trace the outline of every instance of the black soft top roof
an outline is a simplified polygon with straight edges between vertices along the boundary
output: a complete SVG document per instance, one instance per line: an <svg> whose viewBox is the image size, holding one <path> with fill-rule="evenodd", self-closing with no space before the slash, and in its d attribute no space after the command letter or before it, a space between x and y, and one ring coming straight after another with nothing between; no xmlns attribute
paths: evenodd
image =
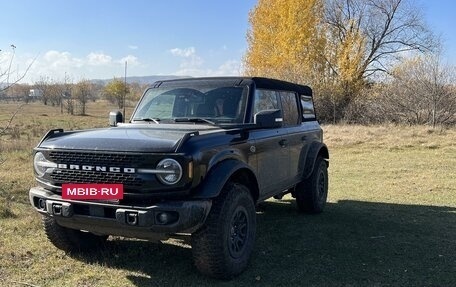
<svg viewBox="0 0 456 287"><path fill-rule="evenodd" d="M283 90L288 91L293 91L305 95L312 96L312 90L309 86L301 85L275 79L260 77L209 77L205 78L189 78L169 80L159 81L156 82L151 86L156 87L169 87L187 85L203 85L208 84L226 86L242 86L249 85L253 83L255 84L256 88L263 89Z"/></svg>

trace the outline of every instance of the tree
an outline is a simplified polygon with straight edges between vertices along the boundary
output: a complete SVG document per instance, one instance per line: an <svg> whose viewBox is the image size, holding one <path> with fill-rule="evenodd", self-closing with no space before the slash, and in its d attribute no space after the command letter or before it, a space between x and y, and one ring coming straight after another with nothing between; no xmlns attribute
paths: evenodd
<svg viewBox="0 0 456 287"><path fill-rule="evenodd" d="M334 112L333 121L346 117L345 112L353 100L359 96L364 88L377 76L384 73L389 74L391 70L403 57L405 53L412 54L416 52L430 52L435 46L434 38L424 22L420 11L414 4L414 0L327 0L325 19L328 46L335 47L335 53L330 49L326 49L330 54L326 54L326 60L337 79L338 96L333 106L338 106L338 113ZM345 47L349 48L350 52L347 56ZM353 61L347 63L344 59L352 59Z"/></svg>
<svg viewBox="0 0 456 287"><path fill-rule="evenodd" d="M426 52L435 47L434 38L424 22L424 18L413 0L327 0L327 4L325 16L325 22L328 27L330 41L334 41L342 46L353 41L353 34L362 38L362 43L355 39L354 50L359 46L361 52L361 63L354 75L353 80L365 79L379 72L389 72L391 68L405 52L417 51ZM336 71L344 66L337 65L333 60L327 59Z"/></svg>
<svg viewBox="0 0 456 287"><path fill-rule="evenodd" d="M326 120L331 119L335 122L343 118L347 107L354 98L381 73L388 73L400 57L405 53L430 51L434 46L433 36L428 30L418 9L412 0L260 0L250 14L250 27L247 36L249 46L245 58L246 73L250 75L265 75L312 85L316 95L316 105L324 108L324 112L319 114Z"/></svg>
<svg viewBox="0 0 456 287"><path fill-rule="evenodd" d="M24 78L29 70L33 64L36 58L31 61L23 72L15 71L12 70L12 65L14 60L16 48L18 48L13 44L11 44L10 47L13 51L10 53L5 52L0 49L0 53L6 55L5 60L7 61L2 62L0 61L0 94L2 94L8 90L9 88L13 86ZM12 77L13 73L18 75L16 77ZM0 60L3 58L4 57L0 57Z"/></svg>
<svg viewBox="0 0 456 287"><path fill-rule="evenodd" d="M14 60L16 45L11 44L12 53L6 56L6 66L4 61L0 61L0 98L1 97L6 96L6 92L10 89L21 80L23 79L34 62L34 60L31 62L23 73L16 72L18 76L15 78L10 77L13 73L11 68ZM0 136L4 135L7 131L12 123L15 117L20 110L24 104L19 104L15 111L9 119L5 127L0 127ZM0 157L0 164L4 163ZM4 52L0 49L1 56ZM1 60L3 57L0 57ZM0 150L1 153L1 147Z"/></svg>
<svg viewBox="0 0 456 287"><path fill-rule="evenodd" d="M138 101L144 92L148 85L142 84L135 82L128 84L129 95L129 99L136 102Z"/></svg>
<svg viewBox="0 0 456 287"><path fill-rule="evenodd" d="M86 80L82 80L76 84L74 91L74 98L79 102L80 106L80 114L82 115L86 115L86 106L87 102L91 99L93 95L92 90L92 85L90 81Z"/></svg>
<svg viewBox="0 0 456 287"><path fill-rule="evenodd" d="M114 78L113 80L106 85L103 91L104 96L108 101L112 103L117 104L118 108L121 109L124 107L126 95L129 91L128 92L128 88L122 80Z"/></svg>
<svg viewBox="0 0 456 287"><path fill-rule="evenodd" d="M323 70L321 53L324 49L325 43L324 35L322 30L323 4L321 0L260 0L251 12L249 17L250 27L247 34L248 48L244 61L247 75L266 76L301 83L307 83Z"/></svg>
<svg viewBox="0 0 456 287"><path fill-rule="evenodd" d="M50 78L46 76L41 76L39 80L38 81L34 83L35 88L36 88L41 91L41 99L44 105L47 105L49 100L51 96L51 88L52 82Z"/></svg>
<svg viewBox="0 0 456 287"><path fill-rule="evenodd" d="M456 79L456 71L454 66L447 65L443 64L439 53L416 57L408 60L398 65L393 71L393 80L384 93L388 109L392 117L410 124L428 124L434 127L438 124L451 124L456 122L456 91L455 87Z"/></svg>
<svg viewBox="0 0 456 287"><path fill-rule="evenodd" d="M27 84L16 84L12 86L6 91L7 97L16 101L25 100L23 101L28 101L30 90L30 86Z"/></svg>

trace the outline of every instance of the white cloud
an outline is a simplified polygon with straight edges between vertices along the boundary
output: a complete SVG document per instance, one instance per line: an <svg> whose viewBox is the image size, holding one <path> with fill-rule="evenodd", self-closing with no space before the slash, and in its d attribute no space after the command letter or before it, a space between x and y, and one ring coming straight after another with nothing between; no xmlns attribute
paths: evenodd
<svg viewBox="0 0 456 287"><path fill-rule="evenodd" d="M70 66L75 67L81 67L83 64L83 60L78 58L72 57L71 53L67 52L61 52L53 50L50 50L44 54L43 59L50 67L54 69L58 69Z"/></svg>
<svg viewBox="0 0 456 287"><path fill-rule="evenodd" d="M96 53L92 52L88 55L87 56L87 62L89 65L96 66L108 65L109 64L112 62L112 57L103 53Z"/></svg>
<svg viewBox="0 0 456 287"><path fill-rule="evenodd" d="M239 76L241 73L241 62L234 60L228 60L215 69L211 69L203 68L199 66L185 66L181 65L181 69L180 69L174 73L175 75L184 76L204 77L205 76Z"/></svg>
<svg viewBox="0 0 456 287"><path fill-rule="evenodd" d="M137 50L139 47L135 45L128 45L128 48L132 50Z"/></svg>
<svg viewBox="0 0 456 287"><path fill-rule="evenodd" d="M184 68L190 69L197 68L203 65L204 61L202 58L196 55L192 55L191 57L187 58L181 62L180 67L186 69Z"/></svg>
<svg viewBox="0 0 456 287"><path fill-rule="evenodd" d="M50 50L38 56L29 54L20 54L16 52L12 64L12 68L11 77L17 78L25 72L28 66L32 63L31 67L26 77L22 82L27 82L32 83L44 76L57 81L62 81L66 75L72 79L77 80L82 78L91 79L102 79L111 78L115 76L123 75L125 60L128 64L128 75L135 75L160 74L170 74L190 76L236 76L242 73L242 68L240 60L229 59L225 61L221 60L216 61L215 56L208 54L206 58L201 56L195 47L185 47L167 50L168 55L173 58L164 68L157 64L156 71L152 70L151 66L141 62L137 55L133 52L130 54L126 54L121 57L114 57L108 53L94 51L83 55L79 55L66 51ZM0 72L5 71L8 67L12 54L10 51L2 51L0 54Z"/></svg>
<svg viewBox="0 0 456 287"><path fill-rule="evenodd" d="M195 55L196 51L197 50L193 47L189 47L187 48L182 48L184 49L179 48L175 48L168 50L175 56L177 56L187 58Z"/></svg>
<svg viewBox="0 0 456 287"><path fill-rule="evenodd" d="M241 65L239 61L233 60L229 60L220 65L216 71L216 75L223 76L236 76L240 75L241 67Z"/></svg>
<svg viewBox="0 0 456 287"><path fill-rule="evenodd" d="M199 56L195 48L193 47L189 47L185 48L174 48L169 50L170 53L175 56L181 58L181 61L179 65L180 69L173 73L177 75L194 76L236 76L240 75L241 71L241 65L240 61L234 60L228 60L226 61L216 68L208 68L204 67L205 62L203 58ZM222 45L221 50L226 50L228 49L226 45Z"/></svg>
<svg viewBox="0 0 456 287"><path fill-rule="evenodd" d="M11 67L10 78L18 78L27 71L26 77L21 82L33 83L43 77L48 77L54 80L59 81L63 80L66 75L74 79L79 79L83 78L92 79L99 79L110 78L119 74L123 74L123 67L126 60L128 62L129 74L144 74L144 67L135 55L129 54L121 58L114 58L109 54L98 52L91 52L84 56L76 56L67 51L49 50L43 54L36 56L28 54L26 55L16 53L13 59ZM0 75L7 70L12 57L12 53L3 50L0 54ZM0 77L0 83L5 80ZM30 65L30 70L26 70Z"/></svg>
<svg viewBox="0 0 456 287"><path fill-rule="evenodd" d="M171 54L182 59L179 65L180 70L175 73L178 75L193 75L197 76L202 72L201 67L204 63L204 61L201 57L197 55L195 47L188 47L186 48L174 48L170 50Z"/></svg>
<svg viewBox="0 0 456 287"><path fill-rule="evenodd" d="M117 62L121 64L125 64L126 61L127 63L127 65L131 67L132 66L138 66L140 64L137 57L132 55L128 55L117 61Z"/></svg>

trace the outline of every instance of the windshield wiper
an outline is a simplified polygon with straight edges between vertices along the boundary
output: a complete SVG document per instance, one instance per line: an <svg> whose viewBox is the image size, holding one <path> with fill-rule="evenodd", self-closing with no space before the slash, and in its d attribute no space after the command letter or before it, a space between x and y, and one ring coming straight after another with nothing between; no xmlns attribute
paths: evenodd
<svg viewBox="0 0 456 287"><path fill-rule="evenodd" d="M216 125L216 123L212 121L205 118L194 117L190 118L186 117L188 118L182 117L184 118L175 118L174 121L177 122L185 122L202 123L208 123L212 125Z"/></svg>
<svg viewBox="0 0 456 287"><path fill-rule="evenodd" d="M154 122L155 124L159 124L160 119L158 118L135 118L137 119L133 119L133 121L139 121L150 122Z"/></svg>

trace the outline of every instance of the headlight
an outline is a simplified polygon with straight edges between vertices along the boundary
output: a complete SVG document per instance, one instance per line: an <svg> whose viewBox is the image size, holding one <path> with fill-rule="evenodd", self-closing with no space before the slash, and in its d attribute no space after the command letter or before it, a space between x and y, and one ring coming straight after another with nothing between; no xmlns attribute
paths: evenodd
<svg viewBox="0 0 456 287"><path fill-rule="evenodd" d="M182 168L181 166L176 160L172 159L162 159L158 164L156 168L156 175L161 182L168 185L172 185L175 184L181 179L182 175Z"/></svg>
<svg viewBox="0 0 456 287"><path fill-rule="evenodd" d="M49 170L47 169L52 169L57 167L57 164L52 162L48 160L44 157L43 153L39 152L37 152L34 157L34 168L36 173L41 177L45 176L43 175Z"/></svg>

